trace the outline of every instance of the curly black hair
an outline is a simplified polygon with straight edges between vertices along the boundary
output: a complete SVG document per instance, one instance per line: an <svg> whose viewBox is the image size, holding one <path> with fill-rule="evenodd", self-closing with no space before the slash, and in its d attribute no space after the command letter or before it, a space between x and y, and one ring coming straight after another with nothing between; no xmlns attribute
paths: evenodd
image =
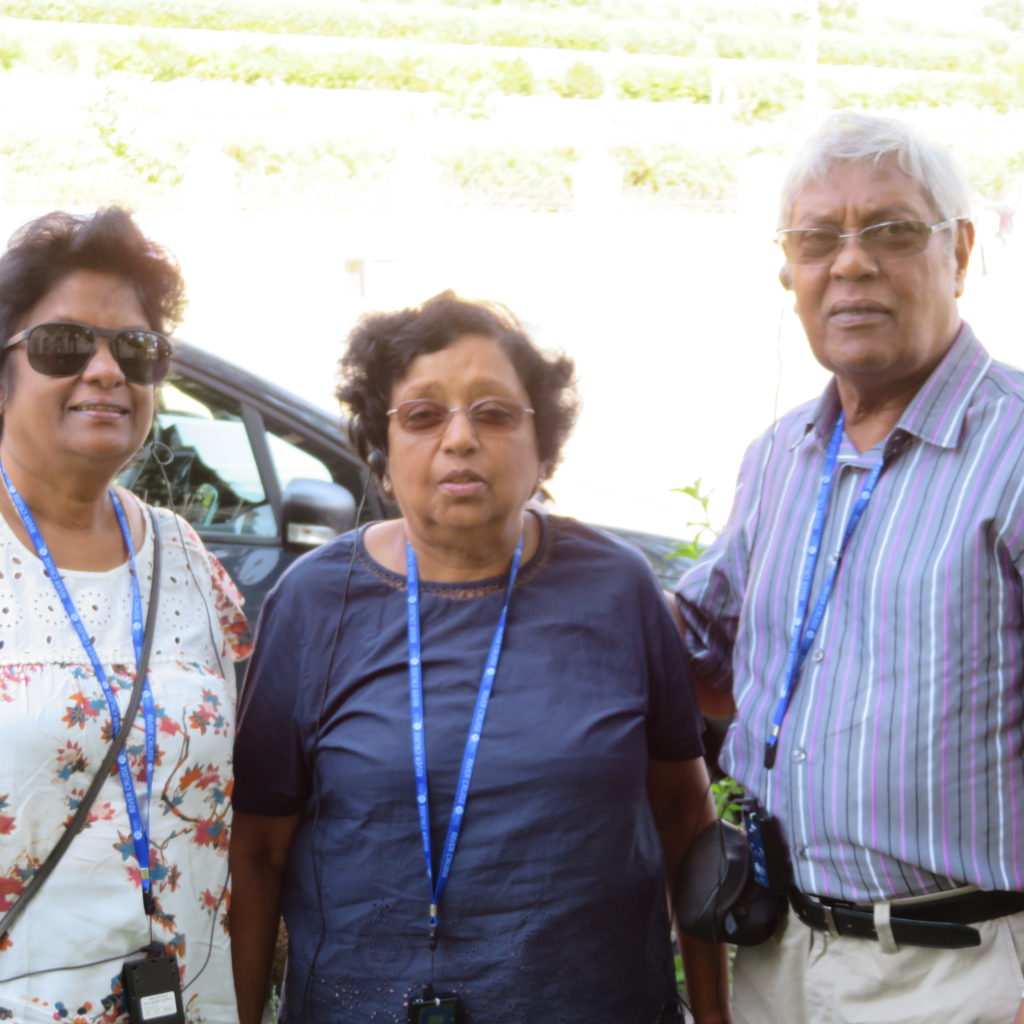
<svg viewBox="0 0 1024 1024"><path fill-rule="evenodd" d="M478 335L495 340L509 356L534 409L534 423L538 454L546 476L550 475L560 458L561 450L575 422L578 410L573 361L566 356L547 353L536 347L514 316L501 306L463 300L447 290L418 306L390 313L371 314L362 318L350 334L339 365L337 397L350 413L350 435L358 453L379 476L383 468L371 458L374 452L388 453L388 411L394 386L403 378L411 362L420 355L440 351L465 335Z"/></svg>
<svg viewBox="0 0 1024 1024"><path fill-rule="evenodd" d="M19 330L26 314L67 275L79 269L112 274L131 284L151 328L166 333L179 322L185 304L183 279L176 263L170 255L143 234L128 211L113 205L91 215L78 215L63 211L50 212L23 225L12 236L0 260L0 340L8 340Z"/></svg>

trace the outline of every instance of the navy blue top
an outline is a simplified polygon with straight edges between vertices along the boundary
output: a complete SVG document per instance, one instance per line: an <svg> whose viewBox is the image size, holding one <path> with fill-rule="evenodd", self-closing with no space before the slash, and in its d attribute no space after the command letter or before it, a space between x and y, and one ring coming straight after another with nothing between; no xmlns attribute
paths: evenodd
<svg viewBox="0 0 1024 1024"><path fill-rule="evenodd" d="M441 936L434 958L435 989L462 996L469 1024L543 1021L547 1024L650 1024L677 1020L661 851L646 798L645 775L649 760L686 760L700 755L699 725L680 638L655 578L640 555L620 541L569 519L542 515L541 543L520 572L451 878L441 908ZM301 816L281 896L291 944L282 1020L361 1023L406 1022L406 1004L430 978L427 919L430 899L417 817L410 735L404 579L371 560L359 535L351 532L298 561L265 601L244 694L235 757L234 808L245 813ZM506 578L457 585L421 581L425 726L435 862L447 825L455 782L483 666L503 601Z"/></svg>

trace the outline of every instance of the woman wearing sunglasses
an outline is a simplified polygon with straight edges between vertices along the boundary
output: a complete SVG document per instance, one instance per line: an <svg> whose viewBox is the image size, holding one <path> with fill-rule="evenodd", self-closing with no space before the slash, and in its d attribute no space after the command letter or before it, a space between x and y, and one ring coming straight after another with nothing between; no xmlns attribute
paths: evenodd
<svg viewBox="0 0 1024 1024"><path fill-rule="evenodd" d="M698 727L680 643L656 582L640 555L607 535L544 511L531 500L552 472L576 414L571 362L541 353L507 314L444 294L418 308L368 317L349 338L339 396L351 411L352 438L402 515L349 533L302 560L267 599L245 693L236 745L235 831L232 844L234 969L242 1024L259 1023L280 908L290 941L282 1020L429 1024L552 1021L628 1024L679 1022L666 902L666 878L694 830L711 818ZM701 1020L720 1020L717 950L703 947L704 969L690 977Z"/></svg>
<svg viewBox="0 0 1024 1024"><path fill-rule="evenodd" d="M188 526L167 510L151 510L112 482L144 442L153 420L156 386L168 370L172 347L164 332L182 311L184 283L169 256L146 239L126 212L114 207L86 217L54 212L21 227L0 259L0 728L0 1019L32 1024L62 1020L81 1022L176 1021L235 1022L225 928L234 658L245 653L247 629L237 590ZM100 786L78 834L68 829L97 775ZM121 728L126 728L123 755L101 776L101 764ZM148 657L145 685L136 683L137 666ZM48 860L56 847L73 835L62 857Z"/></svg>

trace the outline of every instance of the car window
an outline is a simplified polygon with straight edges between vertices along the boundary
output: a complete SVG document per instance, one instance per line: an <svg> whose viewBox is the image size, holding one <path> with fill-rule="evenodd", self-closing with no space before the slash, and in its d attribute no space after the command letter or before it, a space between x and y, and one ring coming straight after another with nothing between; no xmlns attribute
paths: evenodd
<svg viewBox="0 0 1024 1024"><path fill-rule="evenodd" d="M319 459L274 433L268 433L267 440L276 473L283 490L291 480L301 478L331 482L333 478L327 466Z"/></svg>
<svg viewBox="0 0 1024 1024"><path fill-rule="evenodd" d="M153 450L149 444L119 478L119 482L153 505L172 505L182 516L204 534L231 534L250 537L277 537L278 527L271 501L267 495L238 400L180 377L162 383L158 395L153 440L165 445L172 458L164 468L166 480ZM266 438L274 470L282 489L295 477L327 481L333 479L326 464L283 437L268 431ZM169 481L171 503L167 501Z"/></svg>
<svg viewBox="0 0 1024 1024"><path fill-rule="evenodd" d="M224 395L189 393L174 383L166 382L160 386L152 441L165 445L171 460L162 468L149 445L118 480L149 503L172 506L193 525L206 531L274 536L276 525L242 417L239 403Z"/></svg>

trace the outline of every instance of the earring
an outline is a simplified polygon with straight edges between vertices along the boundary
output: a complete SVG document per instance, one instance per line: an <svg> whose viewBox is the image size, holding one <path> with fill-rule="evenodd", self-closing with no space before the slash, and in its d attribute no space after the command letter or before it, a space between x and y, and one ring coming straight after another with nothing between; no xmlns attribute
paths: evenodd
<svg viewBox="0 0 1024 1024"><path fill-rule="evenodd" d="M390 497L393 493L393 484L388 476L383 476L380 483L382 491Z"/></svg>

